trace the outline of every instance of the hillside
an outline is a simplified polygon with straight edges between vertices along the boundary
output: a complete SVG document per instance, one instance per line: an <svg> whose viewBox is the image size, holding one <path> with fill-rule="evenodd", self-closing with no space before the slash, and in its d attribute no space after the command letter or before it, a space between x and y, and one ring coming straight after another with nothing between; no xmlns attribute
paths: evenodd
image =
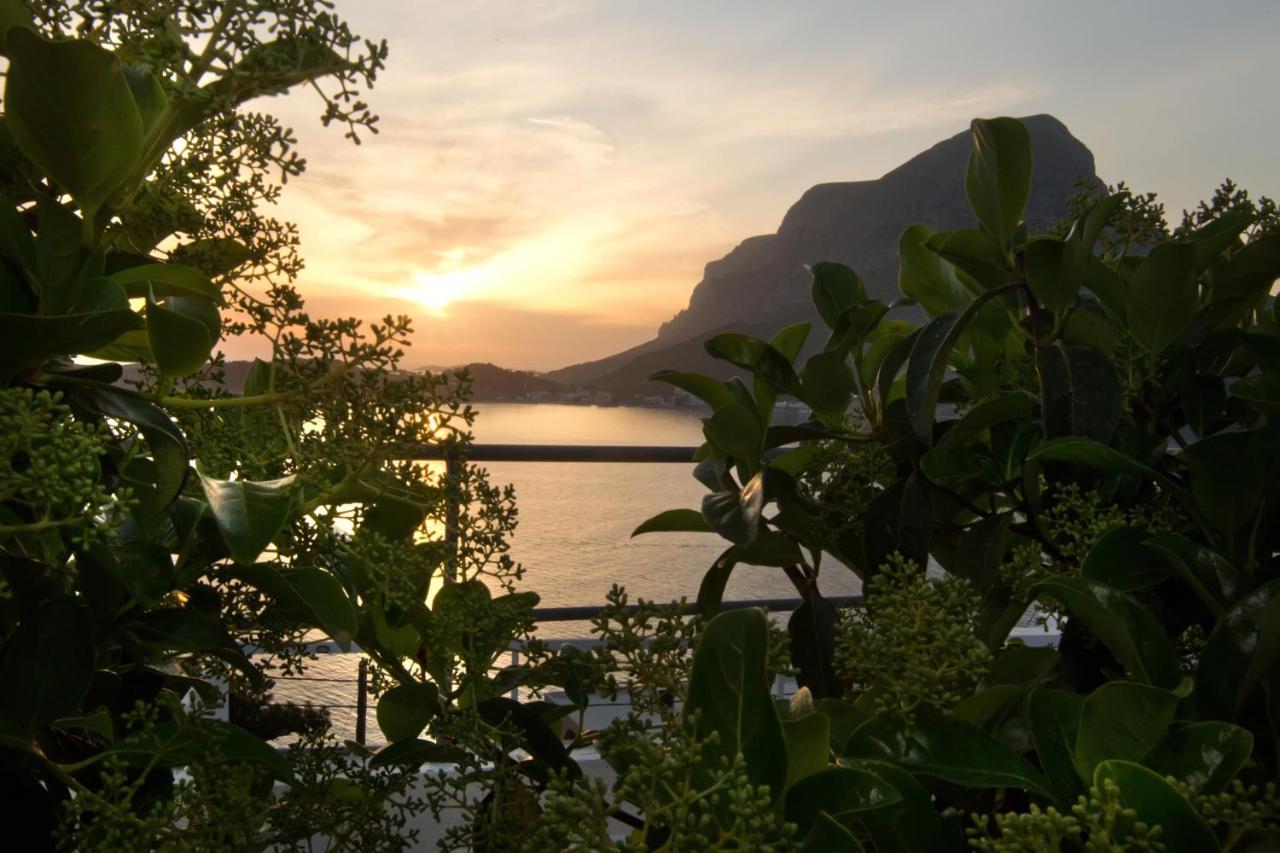
<svg viewBox="0 0 1280 853"><path fill-rule="evenodd" d="M871 295L888 303L897 298L898 240L907 226L922 221L942 230L970 226L974 222L963 191L963 177L971 145L967 130L938 143L876 180L820 184L807 191L786 213L776 233L748 238L723 257L707 264L703 278L693 287L688 306L661 326L653 340L613 356L552 371L545 378L569 385L587 383L625 394L655 393L642 380L656 369L673 368L711 372L714 363L701 349L701 341L713 332L729 328L765 335L790 323L813 319L806 265L834 260L851 266L861 275ZM1022 119L1029 129L1036 166L1026 219L1033 232L1046 229L1065 214L1065 201L1079 177L1096 177L1093 154L1057 119L1046 114Z"/></svg>

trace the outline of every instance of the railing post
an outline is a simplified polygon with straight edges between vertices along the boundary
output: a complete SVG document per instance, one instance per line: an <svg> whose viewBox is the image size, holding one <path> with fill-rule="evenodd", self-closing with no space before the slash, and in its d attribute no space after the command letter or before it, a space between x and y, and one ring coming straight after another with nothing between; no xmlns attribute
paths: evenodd
<svg viewBox="0 0 1280 853"><path fill-rule="evenodd" d="M449 445L446 449L446 466L445 475L449 499L445 513L445 541L448 547L446 556L444 580L447 584L457 581L458 563L458 547L460 512L460 495L453 493L461 468L461 463L456 445Z"/></svg>
<svg viewBox="0 0 1280 853"><path fill-rule="evenodd" d="M366 658L361 657L358 664L358 686L356 716L356 724L355 741L363 746L366 742L366 721L368 697L368 667Z"/></svg>

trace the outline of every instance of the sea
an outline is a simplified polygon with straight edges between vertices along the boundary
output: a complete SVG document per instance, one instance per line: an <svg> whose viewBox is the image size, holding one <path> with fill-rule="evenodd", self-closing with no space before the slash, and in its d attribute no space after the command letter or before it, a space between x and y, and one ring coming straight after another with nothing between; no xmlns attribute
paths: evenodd
<svg viewBox="0 0 1280 853"><path fill-rule="evenodd" d="M666 509L698 507L706 489L692 477L693 463L602 463L504 462L484 464L494 483L514 485L519 524L511 540L511 556L526 569L519 588L538 592L543 607L603 605L612 584L624 585L633 601L638 597L660 601L695 598L702 575L728 544L715 534L655 533L630 538L637 524ZM473 430L475 444L696 446L702 443L702 410L533 403L475 403L478 414ZM300 679L277 678L273 699L328 706L336 734L351 738L355 728L357 654L320 654ZM779 569L741 566L733 572L725 592L726 599L795 597L794 589ZM821 586L826 595L850 595L859 592L858 580L833 561L824 567ZM539 630L544 637L590 637L587 623L548 623ZM371 707L368 714L369 743L377 743L379 735Z"/></svg>

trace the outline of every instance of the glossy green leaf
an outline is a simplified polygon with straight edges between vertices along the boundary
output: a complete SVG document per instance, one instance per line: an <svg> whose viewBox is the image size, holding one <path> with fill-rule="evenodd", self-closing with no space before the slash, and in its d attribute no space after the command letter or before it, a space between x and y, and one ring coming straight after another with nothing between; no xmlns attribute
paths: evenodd
<svg viewBox="0 0 1280 853"><path fill-rule="evenodd" d="M853 815L894 805L902 799L896 788L871 772L851 767L833 767L805 777L788 789L785 801L785 817L788 822L796 824L800 838L806 836L823 812L838 818L845 815Z"/></svg>
<svg viewBox="0 0 1280 853"><path fill-rule="evenodd" d="M760 530L756 538L750 544L734 546L733 555L737 563L759 566L782 567L796 565L802 562L802 555L798 543L789 536L769 530Z"/></svg>
<svg viewBox="0 0 1280 853"><path fill-rule="evenodd" d="M787 750L780 720L772 700L765 664L768 629L766 615L757 608L721 613L708 624L695 650L687 695L683 714L694 721L695 733L699 741L705 741L714 731L719 739L704 747L711 767L721 758L731 761L740 752L745 758L745 772L753 785L767 785L776 797L782 792L787 776Z"/></svg>
<svg viewBox="0 0 1280 853"><path fill-rule="evenodd" d="M28 617L23 620L9 638L0 661L0 716L27 730L41 724L76 712L89 687L95 664L95 647L92 624L87 609L80 603L69 597L48 597Z"/></svg>
<svg viewBox="0 0 1280 853"><path fill-rule="evenodd" d="M700 614L708 619L716 615L719 611L727 583L737 563L733 555L737 546L732 546L721 554L705 573L700 583L696 601L696 605Z"/></svg>
<svg viewBox="0 0 1280 853"><path fill-rule="evenodd" d="M764 476L761 470L738 491L722 491L709 494L703 498L701 509L703 516L710 527L730 541L738 545L749 545L757 536L764 505Z"/></svg>
<svg viewBox="0 0 1280 853"><path fill-rule="evenodd" d="M1003 245L1007 245L1021 220L1031 187L1032 160L1030 137L1025 125L1013 118L974 119L971 126L973 145L965 178L965 190L970 206L983 226Z"/></svg>
<svg viewBox="0 0 1280 853"><path fill-rule="evenodd" d="M1067 462L1107 473L1153 480L1165 486L1173 486L1173 482L1159 472L1107 445L1092 439L1073 436L1065 436L1044 442L1028 455L1027 461L1054 461Z"/></svg>
<svg viewBox="0 0 1280 853"><path fill-rule="evenodd" d="M185 483L189 470L188 451L184 435L166 413L137 393L127 389L103 385L77 387L76 394L81 404L102 415L133 424L140 429L151 453L151 464L145 481L134 479L130 482L141 500L143 510L157 512L169 506L177 497Z"/></svg>
<svg viewBox="0 0 1280 853"><path fill-rule="evenodd" d="M723 383L707 375L674 371L660 371L649 376L650 381L665 382L690 393L707 403L714 410L736 403L734 395Z"/></svg>
<svg viewBox="0 0 1280 853"><path fill-rule="evenodd" d="M930 791L904 769L891 763L864 759L854 762L853 767L869 772L895 788L901 800L888 807L860 812L857 819L872 840L875 849L881 853L910 853L948 849L948 841Z"/></svg>
<svg viewBox="0 0 1280 853"><path fill-rule="evenodd" d="M780 330L770 338L769 344L790 361L794 361L798 356L811 330L811 325L807 322L802 322L789 325Z"/></svg>
<svg viewBox="0 0 1280 853"><path fill-rule="evenodd" d="M147 309L147 326L148 342L161 373L168 377L182 377L194 372L207 362L214 342L205 323L158 303L150 303Z"/></svg>
<svg viewBox="0 0 1280 853"><path fill-rule="evenodd" d="M843 349L833 349L816 354L807 360L800 373L801 397L815 412L834 415L842 415L848 407L855 389L855 380L848 362L848 352Z"/></svg>
<svg viewBox="0 0 1280 853"><path fill-rule="evenodd" d="M808 688L816 699L839 697L843 692L843 683L836 670L835 657L840 616L834 604L821 596L807 597L788 619L789 648L792 664L798 669L797 684Z"/></svg>
<svg viewBox="0 0 1280 853"><path fill-rule="evenodd" d="M1123 395L1119 377L1109 359L1093 347L1056 343L1036 350L1036 363L1041 390L1043 428L1047 438L1082 437L1105 443L1109 441L1120 421Z"/></svg>
<svg viewBox="0 0 1280 853"><path fill-rule="evenodd" d="M467 753L459 748L422 739L394 741L376 752L370 762L370 767L375 769L385 767L400 767L417 768L424 764L456 763L467 758Z"/></svg>
<svg viewBox="0 0 1280 853"><path fill-rule="evenodd" d="M160 83L146 65L125 65L121 69L140 117L142 131L144 135L151 131L163 114L168 105L168 99Z"/></svg>
<svg viewBox="0 0 1280 853"><path fill-rule="evenodd" d="M761 424L754 412L735 402L717 409L711 417L703 419L704 433L709 440L733 459L753 465L760 455L763 436Z"/></svg>
<svg viewBox="0 0 1280 853"><path fill-rule="evenodd" d="M867 298L866 289L856 272L847 266L838 263L824 262L813 266L811 270L813 276L812 299L819 315L829 328L835 328L841 317L852 307Z"/></svg>
<svg viewBox="0 0 1280 853"><path fill-rule="evenodd" d="M1076 300L1077 293L1083 284L1086 264L1086 247L1082 242L1069 239L1064 241L1051 238L1037 238L1028 243L1025 252L1025 270L1027 285L1038 302L1059 317L1063 316Z"/></svg>
<svg viewBox="0 0 1280 853"><path fill-rule="evenodd" d="M1127 192L1118 192L1101 198L1079 219L1073 225L1068 239L1078 240L1083 246L1086 252L1091 252L1098 238L1124 202L1131 194Z"/></svg>
<svg viewBox="0 0 1280 853"><path fill-rule="evenodd" d="M1171 689L1180 684L1181 676L1176 649L1161 624L1147 609L1132 598L1114 587L1082 577L1058 576L1037 584L1033 588L1033 594L1049 597L1061 604L1112 652L1135 681Z"/></svg>
<svg viewBox="0 0 1280 853"><path fill-rule="evenodd" d="M1081 779L1087 781L1093 778L1095 768L1102 762L1113 759L1140 761L1166 736L1180 699L1169 691L1143 684L1116 681L1105 683L1085 698L1073 752L1074 764Z"/></svg>
<svg viewBox="0 0 1280 853"><path fill-rule="evenodd" d="M1266 487L1263 467L1256 463L1266 438L1262 433L1229 432L1211 436L1195 443L1184 450L1181 457L1189 468L1191 493L1200 510L1208 520L1226 534L1233 534L1246 524L1258 510Z"/></svg>
<svg viewBox="0 0 1280 853"><path fill-rule="evenodd" d="M862 853L865 848L851 832L826 812L819 812L799 849L803 853Z"/></svg>
<svg viewBox="0 0 1280 853"><path fill-rule="evenodd" d="M212 514L233 558L244 565L254 563L283 527L293 505L295 476L268 481L219 480L200 474L201 483Z"/></svg>
<svg viewBox="0 0 1280 853"><path fill-rule="evenodd" d="M204 720L200 727L180 726L172 722L161 722L152 730L144 731L119 741L104 752L108 755L119 758L136 765L146 765L154 762L157 766L169 768L186 766L206 756L210 752L233 765L245 762L261 765L280 781L292 782L294 778L292 765L283 754L239 726L215 720Z"/></svg>
<svg viewBox="0 0 1280 853"><path fill-rule="evenodd" d="M1221 325L1234 324L1243 319L1249 311L1261 308L1280 272L1280 234L1269 234L1251 240L1233 256L1227 265L1215 273L1210 300L1210 318Z"/></svg>
<svg viewBox="0 0 1280 853"><path fill-rule="evenodd" d="M912 724L890 718L878 718L864 724L854 734L845 750L845 757L878 759L894 762L915 775L931 777L973 788L1015 788L1051 797L1043 776L1025 758L978 730L957 720L941 719L921 719Z"/></svg>
<svg viewBox="0 0 1280 853"><path fill-rule="evenodd" d="M376 715L379 727L390 743L415 740L433 716L438 706L438 691L435 685L423 682L407 683L402 682L385 691L378 702Z"/></svg>
<svg viewBox="0 0 1280 853"><path fill-rule="evenodd" d="M952 266L926 245L935 232L924 224L913 224L906 229L899 241L900 262L898 284L902 293L916 301L930 318L961 308L969 301L970 295L958 279Z"/></svg>
<svg viewBox="0 0 1280 853"><path fill-rule="evenodd" d="M1085 790L1075 767L1074 753L1084 709L1084 697L1072 691L1035 688L1028 694L1026 712L1040 766L1060 808L1069 808Z"/></svg>
<svg viewBox="0 0 1280 853"><path fill-rule="evenodd" d="M822 713L810 713L797 719L783 720L782 724L787 746L788 763L787 786L794 785L797 781L824 770L829 766L830 752L829 746L830 726L828 719Z"/></svg>
<svg viewBox="0 0 1280 853"><path fill-rule="evenodd" d="M1169 576L1169 569L1145 549L1143 544L1149 535L1145 530L1129 527L1118 527L1103 534L1085 556L1080 572L1082 577L1103 583L1125 592L1130 592L1151 587Z"/></svg>
<svg viewBox="0 0 1280 853"><path fill-rule="evenodd" d="M1215 619L1224 615L1229 600L1234 597L1239 574L1224 557L1204 546L1178 534L1161 534L1144 540L1142 546L1156 558L1161 560L1194 591Z"/></svg>
<svg viewBox="0 0 1280 853"><path fill-rule="evenodd" d="M1199 306L1194 268L1195 252L1192 246L1181 243L1170 242L1156 245L1130 277L1125 294L1125 311L1129 330L1137 341L1152 352L1161 352L1183 336Z"/></svg>
<svg viewBox="0 0 1280 853"><path fill-rule="evenodd" d="M1252 756L1254 739L1248 730L1233 724L1217 721L1190 724L1176 727L1143 758L1142 764L1163 776L1171 776L1189 785L1195 793L1214 794L1224 792Z"/></svg>
<svg viewBox="0 0 1280 853"><path fill-rule="evenodd" d="M662 512L640 524L632 533L632 537L651 532L713 532L700 511L691 509L675 509Z"/></svg>
<svg viewBox="0 0 1280 853"><path fill-rule="evenodd" d="M789 359L768 343L749 336L735 333L723 333L710 338L704 345L707 352L714 357L726 361L753 372L765 380L775 389L784 393L795 394L799 392L799 380Z"/></svg>
<svg viewBox="0 0 1280 853"><path fill-rule="evenodd" d="M256 684L262 683L262 673L251 664L219 618L207 612L189 607L148 610L136 615L125 623L123 630L140 642L150 647L159 658L202 652L212 654L231 664Z"/></svg>
<svg viewBox="0 0 1280 853"><path fill-rule="evenodd" d="M1196 672L1196 682L1193 696L1201 718L1234 720L1243 709L1256 689L1275 667L1280 651L1280 580L1273 580L1243 596L1218 622L1206 641Z"/></svg>
<svg viewBox="0 0 1280 853"><path fill-rule="evenodd" d="M1101 763L1091 780L1094 786L1101 788L1107 782L1115 783L1121 807L1134 811L1133 819L1120 818L1112 831L1112 839L1118 843L1128 840L1133 821L1161 827L1161 838L1175 840L1177 849L1209 853L1221 849L1216 836L1186 797L1155 772L1130 761L1116 760Z"/></svg>
<svg viewBox="0 0 1280 853"><path fill-rule="evenodd" d="M9 33L8 46L10 62L4 99L7 123L14 141L25 155L78 201L91 214L121 191L140 161L142 140L142 121L116 55L85 40L47 41L31 32L17 28Z"/></svg>
<svg viewBox="0 0 1280 853"><path fill-rule="evenodd" d="M143 264L115 272L111 278L123 287L130 298L162 297L167 296L198 297L217 303L222 303L221 291L205 274L193 268L175 264Z"/></svg>
<svg viewBox="0 0 1280 853"><path fill-rule="evenodd" d="M1005 251L995 237L986 230L968 228L935 233L928 241L927 246L956 268L958 278L969 294L977 294L1014 280L1018 276L1008 264Z"/></svg>
<svg viewBox="0 0 1280 853"><path fill-rule="evenodd" d="M144 323L141 317L126 308L108 311L51 316L40 316L25 314L0 314L0 337L6 344L0 357L0 381L9 382L22 370L36 366L45 359L57 355L73 355L93 352L111 343L128 331L142 328Z"/></svg>
<svg viewBox="0 0 1280 853"><path fill-rule="evenodd" d="M927 444L932 444L932 434L940 390L950 356L961 333L988 299L999 294L1001 290L994 290L976 298L963 310L938 316L928 323L914 340L907 363L907 398L908 412L912 426L918 437Z"/></svg>

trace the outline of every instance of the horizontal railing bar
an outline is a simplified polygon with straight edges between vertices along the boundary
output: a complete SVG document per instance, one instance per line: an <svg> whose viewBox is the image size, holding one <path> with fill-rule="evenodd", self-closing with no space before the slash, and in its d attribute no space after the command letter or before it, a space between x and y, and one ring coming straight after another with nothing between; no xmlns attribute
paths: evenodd
<svg viewBox="0 0 1280 853"><path fill-rule="evenodd" d="M596 617L607 608L597 605L584 606L555 607L535 608L532 614L533 621L539 622L586 621ZM723 601L720 610L733 610L754 607L762 607L774 612L791 612L799 608L803 602L801 598L772 598ZM862 603L862 595L827 597L826 600L837 606L854 606ZM625 606L626 612L635 613L642 607L636 603ZM684 611L693 611L697 606L692 603L686 603ZM665 609L670 605L657 604L647 604L646 607L659 607Z"/></svg>
<svg viewBox="0 0 1280 853"><path fill-rule="evenodd" d="M465 455L468 460L476 462L596 462L619 463L692 463L697 448L692 446L643 446L503 444L477 444L468 447ZM423 444L413 454L413 459L438 460L446 459L452 449L446 446Z"/></svg>

